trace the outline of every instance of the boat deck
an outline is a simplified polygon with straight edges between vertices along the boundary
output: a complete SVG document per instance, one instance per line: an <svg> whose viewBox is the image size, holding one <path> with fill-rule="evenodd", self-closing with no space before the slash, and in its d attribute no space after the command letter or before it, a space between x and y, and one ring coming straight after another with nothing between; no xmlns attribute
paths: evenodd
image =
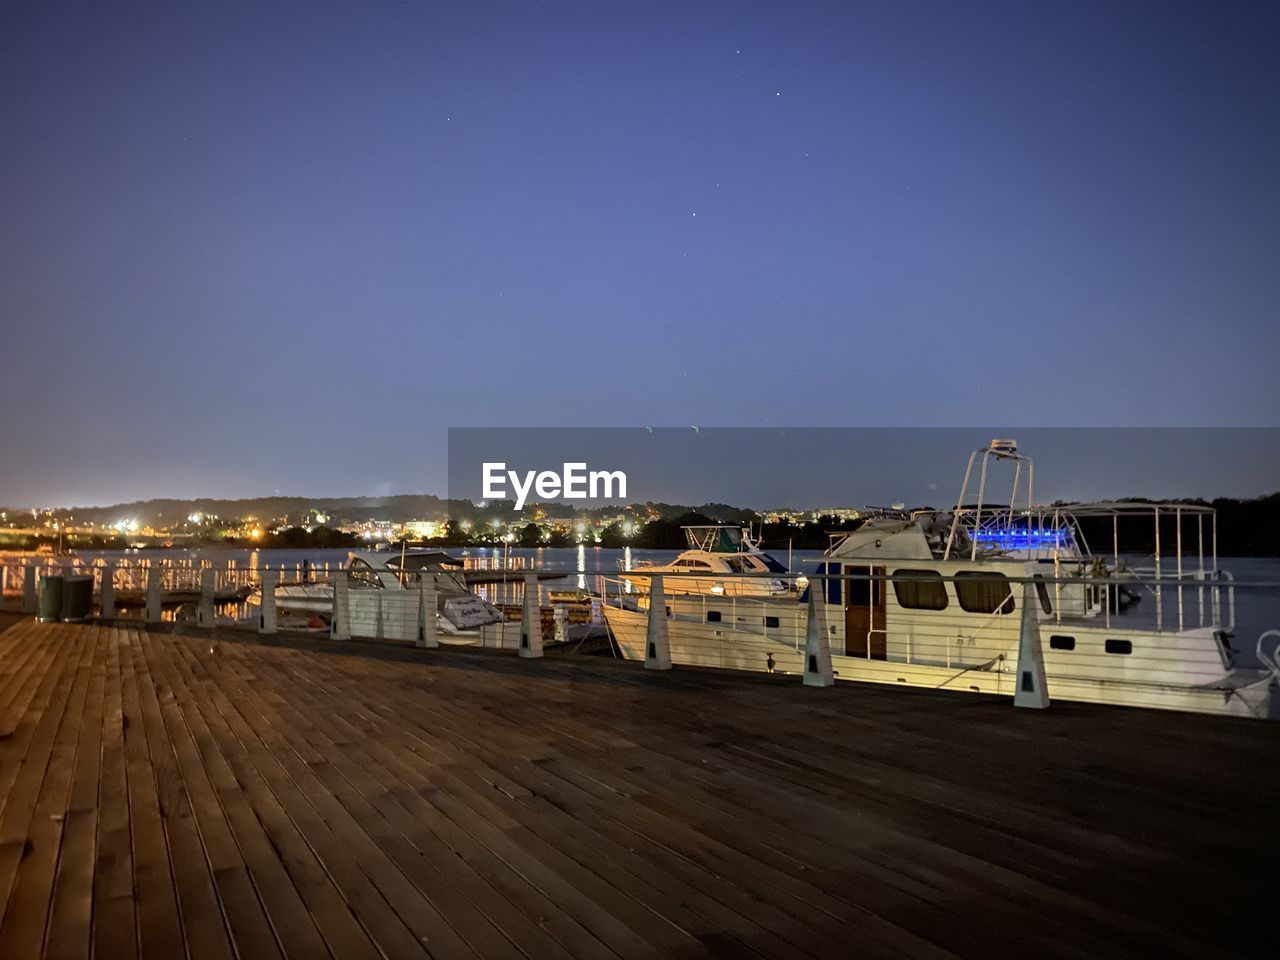
<svg viewBox="0 0 1280 960"><path fill-rule="evenodd" d="M1216 957L1275 954L1266 926L1280 849L1280 725L1071 704L1040 712L1015 710L1007 699L855 685L809 690L795 678L682 669L659 675L609 658L563 656L528 662L500 652L412 649L284 635L267 641L233 630L201 633L133 624L41 625L23 619L0 635L0 957L333 958L986 957L990 955Z"/></svg>

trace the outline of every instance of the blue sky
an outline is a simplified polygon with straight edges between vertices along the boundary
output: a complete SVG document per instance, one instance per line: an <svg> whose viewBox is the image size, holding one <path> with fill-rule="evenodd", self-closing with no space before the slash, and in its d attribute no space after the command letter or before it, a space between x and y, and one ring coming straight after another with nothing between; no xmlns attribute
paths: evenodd
<svg viewBox="0 0 1280 960"><path fill-rule="evenodd" d="M1253 3L691 4L25 4L9 5L0 48L0 315L2 319L0 503L95 503L150 496L444 492L447 427L563 425L859 426L864 425L1275 425L1280 277L1279 7Z"/></svg>

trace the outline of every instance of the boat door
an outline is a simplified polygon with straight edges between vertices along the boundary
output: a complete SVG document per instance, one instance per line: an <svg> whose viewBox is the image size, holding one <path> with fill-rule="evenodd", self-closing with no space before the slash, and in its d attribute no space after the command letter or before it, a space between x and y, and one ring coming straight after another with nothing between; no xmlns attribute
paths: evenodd
<svg viewBox="0 0 1280 960"><path fill-rule="evenodd" d="M885 567L844 566L844 573L855 578L845 581L845 655L880 660L886 659L886 644L885 584L884 577Z"/></svg>

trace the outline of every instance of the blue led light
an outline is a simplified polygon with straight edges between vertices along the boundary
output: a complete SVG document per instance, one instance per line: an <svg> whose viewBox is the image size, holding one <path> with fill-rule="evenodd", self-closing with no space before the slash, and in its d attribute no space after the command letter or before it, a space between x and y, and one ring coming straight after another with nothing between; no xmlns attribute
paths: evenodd
<svg viewBox="0 0 1280 960"><path fill-rule="evenodd" d="M1066 528L1049 529L1035 528L1003 528L1001 529L983 529L972 532L973 539L980 543L991 544L1003 549L1030 549L1042 547L1062 546L1068 542L1069 533Z"/></svg>

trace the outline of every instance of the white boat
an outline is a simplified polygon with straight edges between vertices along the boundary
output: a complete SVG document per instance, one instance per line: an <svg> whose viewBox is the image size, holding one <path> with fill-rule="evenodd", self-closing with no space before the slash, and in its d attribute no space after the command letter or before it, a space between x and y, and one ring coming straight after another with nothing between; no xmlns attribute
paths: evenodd
<svg viewBox="0 0 1280 960"><path fill-rule="evenodd" d="M391 615L392 606L381 601L389 592L417 591L420 578L429 573L435 582L439 629L447 635L468 635L487 625L505 622L503 613L468 588L463 561L437 550L414 550L405 552L357 551L349 552L347 564L334 575L348 577L352 622L360 623ZM275 589L277 609L328 616L333 609L333 587L331 582L308 582L283 583ZM256 594L250 602L259 602Z"/></svg>
<svg viewBox="0 0 1280 960"><path fill-rule="evenodd" d="M1037 507L1032 498L1032 466L1012 441L996 441L972 454L955 510L875 517L855 531L836 535L810 588L819 591L816 608L829 642L836 679L1013 695L1024 605L1032 607L1051 698L1257 717L1276 716L1280 670L1275 652L1258 649L1262 669L1239 666L1234 634L1234 586L1230 574L1217 566L1215 512L1207 506L1183 503L1109 503L1063 507ZM675 576L666 576L664 587L671 660L675 664L803 673L808 593L797 599L679 594ZM648 610L643 598L633 608L607 604L605 618L625 658L645 659ZM1156 546L1152 565L1125 565L1119 550L1119 526L1140 517L1154 522ZM984 501L990 469L1011 465L1015 474L1013 501L1025 490L1025 507L992 507ZM1090 553L1082 525L1111 530L1110 556ZM979 456L981 475L975 504L965 501ZM1168 540L1173 521L1177 543L1160 544L1161 529Z"/></svg>
<svg viewBox="0 0 1280 960"><path fill-rule="evenodd" d="M650 577L661 574L684 574L689 576L672 577L668 582L667 593L768 597L794 594L794 584L781 576L787 574L787 568L761 549L744 528L717 525L683 526L689 547L668 564L640 560L621 573L621 579L637 593L647 593Z"/></svg>

